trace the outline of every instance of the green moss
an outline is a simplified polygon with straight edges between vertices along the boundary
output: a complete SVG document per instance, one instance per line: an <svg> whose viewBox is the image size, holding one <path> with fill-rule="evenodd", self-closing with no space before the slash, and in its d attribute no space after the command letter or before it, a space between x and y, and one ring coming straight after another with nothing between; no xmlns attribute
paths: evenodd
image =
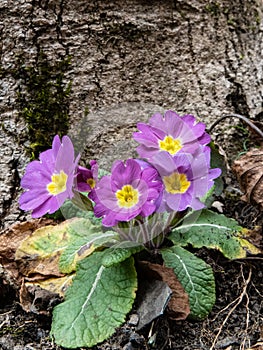
<svg viewBox="0 0 263 350"><path fill-rule="evenodd" d="M205 8L206 11L212 14L212 15L217 17L220 13L220 3L218 2L213 2L211 3L206 5Z"/></svg>
<svg viewBox="0 0 263 350"><path fill-rule="evenodd" d="M21 81L21 85L18 92L19 116L24 119L27 124L28 130L28 136L30 143L28 147L28 151L32 159L36 158L40 152L50 147L52 142L53 137L57 134L61 136L67 133L69 125L69 97L71 90L71 83L66 84L64 81L65 74L70 64L70 59L69 57L64 60L53 62L49 62L45 54L41 52L35 65L33 66L26 66L20 57L18 61L18 68L16 74Z"/></svg>

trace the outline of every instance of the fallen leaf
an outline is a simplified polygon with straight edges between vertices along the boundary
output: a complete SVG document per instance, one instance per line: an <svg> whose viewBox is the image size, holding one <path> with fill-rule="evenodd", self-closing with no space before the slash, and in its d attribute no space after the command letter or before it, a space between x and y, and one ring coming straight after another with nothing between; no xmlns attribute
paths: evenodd
<svg viewBox="0 0 263 350"><path fill-rule="evenodd" d="M31 312L39 314L49 315L52 309L60 300L58 293L53 292L49 290L43 289L37 284L28 284L23 280L20 290L20 303L23 309L27 312Z"/></svg>
<svg viewBox="0 0 263 350"><path fill-rule="evenodd" d="M16 251L15 258L19 267L20 272L25 276L29 277L38 274L45 276L54 276L58 277L65 276L59 270L59 261L62 250L66 247L68 236L67 231L68 221L65 221L57 226L48 225L37 229L34 233L23 240Z"/></svg>
<svg viewBox="0 0 263 350"><path fill-rule="evenodd" d="M13 225L9 228L2 232L0 236L0 263L4 269L4 278L9 285L13 288L16 289L20 288L21 284L21 280L23 276L19 268L19 262L15 260L15 254L22 241L33 234L34 231L41 227L55 222L49 219L42 218L34 220L20 223Z"/></svg>
<svg viewBox="0 0 263 350"><path fill-rule="evenodd" d="M16 224L5 230L0 236L0 263L4 265L5 262L14 260L16 250L24 239L32 235L35 230L44 226L54 223L54 221L49 219L41 218L43 219L38 219L24 222Z"/></svg>
<svg viewBox="0 0 263 350"><path fill-rule="evenodd" d="M261 208L263 210L263 156L263 147L257 149L253 149L240 158L234 162L233 169L237 175L238 180L240 184L241 188L244 192L244 196L241 197L241 199L249 203L254 204L258 204Z"/></svg>
<svg viewBox="0 0 263 350"><path fill-rule="evenodd" d="M184 290L184 289L174 273L173 268L168 268L162 265L152 263L145 261L140 262L140 270L142 270L144 278L160 280L164 282L169 286L172 291L172 295L168 303L167 310L171 318L175 320L182 320L186 319L190 312L189 300L188 295Z"/></svg>
<svg viewBox="0 0 263 350"><path fill-rule="evenodd" d="M66 228L69 222L68 220L58 225L52 220L48 219L40 219L16 224L4 232L0 237L0 262L3 266L5 282L10 285L18 292L21 306L26 312L33 312L41 314L49 314L55 302L65 295L64 293L71 282L74 274L66 275L59 271L59 259L66 242Z"/></svg>

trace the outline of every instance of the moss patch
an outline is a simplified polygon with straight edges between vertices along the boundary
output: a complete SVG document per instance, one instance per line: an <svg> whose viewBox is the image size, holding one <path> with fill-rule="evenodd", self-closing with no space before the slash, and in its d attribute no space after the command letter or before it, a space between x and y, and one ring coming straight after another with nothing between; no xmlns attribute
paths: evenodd
<svg viewBox="0 0 263 350"><path fill-rule="evenodd" d="M16 78L20 79L21 83L18 91L19 117L23 118L27 124L28 128L28 136L30 143L28 147L28 151L32 159L38 157L39 153L51 146L53 137L57 134L61 136L67 133L69 125L69 97L71 90L71 83L65 83L65 74L70 64L70 57L60 61L54 62L49 62L45 54L41 52L35 65L33 66L26 66L20 57L18 61L18 68L16 72Z"/></svg>

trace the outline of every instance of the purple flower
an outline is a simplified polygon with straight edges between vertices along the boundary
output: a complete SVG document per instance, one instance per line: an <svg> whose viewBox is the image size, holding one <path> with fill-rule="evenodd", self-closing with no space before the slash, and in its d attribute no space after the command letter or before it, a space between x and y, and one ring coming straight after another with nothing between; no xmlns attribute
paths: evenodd
<svg viewBox="0 0 263 350"><path fill-rule="evenodd" d="M162 184L160 180L158 180L158 172L152 166L142 169L137 161L133 159L128 159L125 164L123 161L116 161L113 165L111 175L108 175L101 178L93 191L88 196L95 202L94 213L96 217L103 217L102 223L106 226L114 226L121 221L128 221L139 215L145 217L150 215L156 210L155 201L157 199L162 188Z"/></svg>
<svg viewBox="0 0 263 350"><path fill-rule="evenodd" d="M195 210L203 209L204 205L201 200L213 185L213 180L220 175L221 171L220 169L210 169L210 148L206 146L200 146L193 154L185 153L186 154L180 153L173 157L167 152L160 152L153 157L153 165L156 167L160 174L164 185L161 203L158 209L159 212L168 211L182 211L189 207Z"/></svg>
<svg viewBox="0 0 263 350"><path fill-rule="evenodd" d="M157 154L164 151L168 152L170 155L174 156L180 152L192 153L201 145L207 145L210 141L210 136L205 131L205 123L196 122L195 116L189 115L179 116L175 111L167 110L163 116L159 113L154 114L150 119L148 124L138 122L137 127L140 131L133 134L134 139L141 145L136 149L141 158L150 159Z"/></svg>
<svg viewBox="0 0 263 350"><path fill-rule="evenodd" d="M73 197L73 186L76 168L79 157L74 161L74 150L72 142L68 136L64 136L61 143L59 136L57 134L53 139L52 148L39 154L40 161L35 160L27 165L25 174L21 181L21 185L26 191L21 196L19 200L20 208L27 211L32 210L32 217L35 218L40 217L47 213L54 213L63 204L66 199Z"/></svg>
<svg viewBox="0 0 263 350"><path fill-rule="evenodd" d="M83 192L90 192L95 186L98 179L98 165L96 161L91 159L90 164L90 169L85 168L81 166L77 166L77 187L78 191Z"/></svg>

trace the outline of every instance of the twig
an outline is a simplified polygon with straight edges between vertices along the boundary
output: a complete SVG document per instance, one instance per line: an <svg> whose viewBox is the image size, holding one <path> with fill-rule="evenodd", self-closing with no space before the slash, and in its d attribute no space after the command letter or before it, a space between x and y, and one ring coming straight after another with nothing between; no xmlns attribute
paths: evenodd
<svg viewBox="0 0 263 350"><path fill-rule="evenodd" d="M241 115L232 113L234 114L228 114L224 115L220 118L215 121L210 127L208 130L209 133L211 133L211 132L217 124L218 124L223 120L225 119L235 117L233 118L238 118L244 121L245 122L253 129L263 138L263 132L251 121L247 118Z"/></svg>
<svg viewBox="0 0 263 350"><path fill-rule="evenodd" d="M241 346L240 347L241 350L245 350L246 342L247 338L247 334L249 325L250 311L248 306L249 304L249 297L247 293L247 287L244 294L246 298L246 306L245 304L246 310L246 327L244 332L246 335L242 342ZM243 273L242 264L241 267L241 271L243 280L246 284L245 279ZM250 341L248 338L248 345L250 348ZM250 266L250 268L250 273L252 270Z"/></svg>
<svg viewBox="0 0 263 350"><path fill-rule="evenodd" d="M219 330L214 339L212 345L209 350L213 350L215 347L215 345L221 333L224 326L233 312L234 312L237 307L242 301L244 296L246 296L248 299L247 290L248 285L251 280L252 272L252 268L250 268L248 277L245 281L243 274L243 272L241 269L242 273L242 276L244 281L244 285L243 289L241 293L237 299L235 299L236 304L233 306L227 315L220 327ZM232 302L225 308L226 310L229 306L233 304L233 302ZM246 331L247 329L248 325L246 323ZM241 268L242 270L242 265Z"/></svg>

